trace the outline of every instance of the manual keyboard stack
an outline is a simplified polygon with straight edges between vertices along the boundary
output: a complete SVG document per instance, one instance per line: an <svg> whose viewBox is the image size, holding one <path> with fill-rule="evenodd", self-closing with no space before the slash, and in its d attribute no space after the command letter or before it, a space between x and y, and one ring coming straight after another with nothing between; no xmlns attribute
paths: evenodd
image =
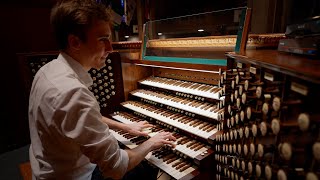
<svg viewBox="0 0 320 180"><path fill-rule="evenodd" d="M211 85L192 82L152 76L146 79L139 81L139 89L130 92L129 100L121 103L122 110L111 115L113 119L128 124L138 121L147 121L155 126L143 130L148 134L148 137L136 137L120 131L111 131L119 142L129 148L133 148L156 134L160 131L171 131L176 138L175 144L177 146L173 149L167 146L155 151L149 153L145 159L150 163L156 166L175 179L192 179L209 178L214 177L212 170L208 164L213 164L213 146L215 138L218 133L216 125L224 111L223 104L223 96L221 99L221 88Z"/></svg>

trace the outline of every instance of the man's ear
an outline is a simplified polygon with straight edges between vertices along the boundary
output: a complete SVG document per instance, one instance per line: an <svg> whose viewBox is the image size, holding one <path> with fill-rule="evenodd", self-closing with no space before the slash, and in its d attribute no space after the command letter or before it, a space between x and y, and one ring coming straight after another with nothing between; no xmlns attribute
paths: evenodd
<svg viewBox="0 0 320 180"><path fill-rule="evenodd" d="M68 43L70 48L74 50L79 50L80 48L81 40L79 39L80 38L72 34L71 33L68 37Z"/></svg>

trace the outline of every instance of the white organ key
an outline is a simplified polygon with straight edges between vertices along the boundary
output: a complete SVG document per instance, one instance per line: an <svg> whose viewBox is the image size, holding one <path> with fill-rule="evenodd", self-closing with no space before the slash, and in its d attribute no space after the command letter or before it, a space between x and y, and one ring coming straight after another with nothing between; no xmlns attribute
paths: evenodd
<svg viewBox="0 0 320 180"><path fill-rule="evenodd" d="M135 123L133 121L129 120L129 119L119 115L115 115L114 117L113 115L113 118L125 124L130 124Z"/></svg>

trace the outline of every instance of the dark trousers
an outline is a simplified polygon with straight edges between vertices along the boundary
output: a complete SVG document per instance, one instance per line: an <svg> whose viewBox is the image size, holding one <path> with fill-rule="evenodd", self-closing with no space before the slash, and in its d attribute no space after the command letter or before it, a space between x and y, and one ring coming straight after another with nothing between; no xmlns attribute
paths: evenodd
<svg viewBox="0 0 320 180"><path fill-rule="evenodd" d="M133 169L125 174L122 180L139 180L137 179L156 180L157 178L158 168L156 168L147 163L148 162L143 161ZM105 179L102 175L101 171L99 170L98 165L93 172L91 180L113 180L110 178Z"/></svg>

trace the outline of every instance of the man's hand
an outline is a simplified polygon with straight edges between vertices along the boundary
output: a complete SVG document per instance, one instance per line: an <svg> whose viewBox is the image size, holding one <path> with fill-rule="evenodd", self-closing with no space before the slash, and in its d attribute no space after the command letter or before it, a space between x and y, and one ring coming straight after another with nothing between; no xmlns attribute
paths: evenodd
<svg viewBox="0 0 320 180"><path fill-rule="evenodd" d="M171 134L173 133L167 132L161 132L159 133L147 140L148 143L150 143L151 149L154 150L160 148L165 145L170 145L174 148L176 145L175 146L174 141L176 141L176 138Z"/></svg>
<svg viewBox="0 0 320 180"><path fill-rule="evenodd" d="M133 168L142 161L149 152L160 148L165 145L170 145L173 147L175 147L174 141L177 139L169 132L164 132L162 131L157 134L149 139L138 146L132 149L128 149L124 150L128 153L129 158L129 162L127 170L131 170Z"/></svg>
<svg viewBox="0 0 320 180"><path fill-rule="evenodd" d="M140 121L140 122L129 124L127 124L127 128L126 128L128 133L132 135L141 136L147 136L148 134L144 132L141 131L145 128L153 127L153 125L148 123L147 121Z"/></svg>

